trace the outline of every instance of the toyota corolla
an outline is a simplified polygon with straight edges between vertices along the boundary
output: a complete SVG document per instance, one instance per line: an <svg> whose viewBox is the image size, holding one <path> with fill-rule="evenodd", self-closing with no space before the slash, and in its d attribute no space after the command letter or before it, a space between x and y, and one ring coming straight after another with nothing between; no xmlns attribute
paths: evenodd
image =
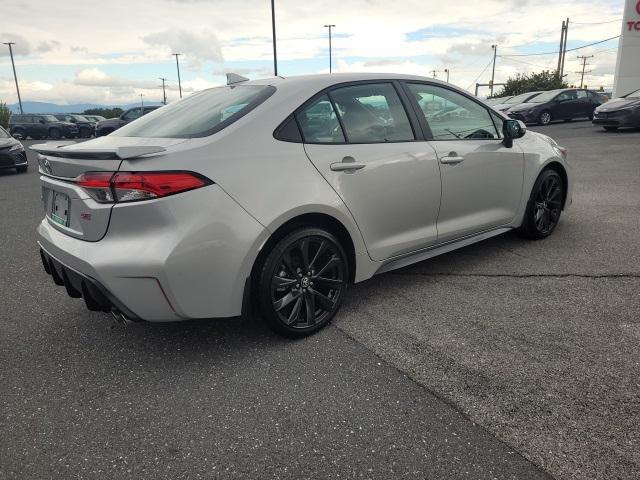
<svg viewBox="0 0 640 480"><path fill-rule="evenodd" d="M327 324L337 312L351 284L515 229L531 240L550 236L571 200L571 176L564 149L547 136L526 130L525 124L498 113L468 93L447 83L416 76L380 74L333 74L251 81L230 74L228 85L195 93L138 119L107 136L82 143L52 143L37 145L45 216L38 228L40 252L46 273L72 297L82 297L87 307L132 320L163 321L240 316L255 311L277 332L292 337L308 335Z"/></svg>

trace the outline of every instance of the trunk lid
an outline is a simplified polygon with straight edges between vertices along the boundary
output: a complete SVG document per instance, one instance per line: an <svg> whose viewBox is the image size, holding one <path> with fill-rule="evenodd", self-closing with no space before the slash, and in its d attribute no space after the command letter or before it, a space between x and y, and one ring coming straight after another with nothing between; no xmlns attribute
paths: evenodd
<svg viewBox="0 0 640 480"><path fill-rule="evenodd" d="M51 142L32 146L31 149L37 152L42 189L42 199L46 220L56 229L68 235L87 241L99 241L107 233L113 203L100 203L91 198L84 190L72 181L83 173L104 171L115 172L119 170L123 160L143 156L162 155L176 145L185 142L185 139L116 137L102 137L86 142L79 143L71 142Z"/></svg>

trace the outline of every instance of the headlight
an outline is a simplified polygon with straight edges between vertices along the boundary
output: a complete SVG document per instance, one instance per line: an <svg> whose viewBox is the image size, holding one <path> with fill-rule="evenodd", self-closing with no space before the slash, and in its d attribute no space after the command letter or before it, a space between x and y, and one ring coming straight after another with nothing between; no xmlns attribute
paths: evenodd
<svg viewBox="0 0 640 480"><path fill-rule="evenodd" d="M23 151L24 149L22 145L21 144L17 144L13 146L9 149L10 152Z"/></svg>

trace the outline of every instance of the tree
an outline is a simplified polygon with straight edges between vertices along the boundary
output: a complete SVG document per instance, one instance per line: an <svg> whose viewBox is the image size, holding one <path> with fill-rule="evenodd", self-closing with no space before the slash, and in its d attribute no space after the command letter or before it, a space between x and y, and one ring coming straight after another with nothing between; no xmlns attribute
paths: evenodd
<svg viewBox="0 0 640 480"><path fill-rule="evenodd" d="M3 128L8 128L9 120L9 118L11 114L11 112L6 103L2 102L0 102L0 126L5 127Z"/></svg>
<svg viewBox="0 0 640 480"><path fill-rule="evenodd" d="M563 88L567 88L566 82L559 78L555 71L546 70L538 73L524 74L518 74L514 77L510 77L501 91L495 95L499 97L506 96L513 96L528 92L537 91L543 91Z"/></svg>
<svg viewBox="0 0 640 480"><path fill-rule="evenodd" d="M106 118L114 118L119 117L123 112L122 108L117 107L112 108L94 108L85 110L82 114L89 115L97 115L102 116Z"/></svg>

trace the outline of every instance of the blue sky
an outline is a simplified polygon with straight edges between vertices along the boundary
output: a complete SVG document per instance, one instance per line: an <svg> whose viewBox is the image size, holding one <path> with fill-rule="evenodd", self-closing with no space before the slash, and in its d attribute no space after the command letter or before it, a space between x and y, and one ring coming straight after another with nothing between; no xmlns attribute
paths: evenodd
<svg viewBox="0 0 640 480"><path fill-rule="evenodd" d="M189 92L224 82L224 72L233 71L252 78L272 76L270 0L225 1L221 0L163 0L111 1L108 8L97 12L94 2L53 2L41 0L4 0L3 15L13 21L0 26L0 39L16 42L16 61L23 99L67 103L88 102L106 104L135 102L141 92L149 101L161 98L160 76L169 79L169 99L177 98L177 79L173 51L180 51L183 91ZM448 4L429 0L401 0L394 2L378 0L321 0L314 2L276 0L276 14L278 34L279 74L288 75L328 72L328 38L324 23L336 23L333 40L334 71L393 71L431 76L434 69L438 78L444 78L444 68L450 68L452 83L473 90L474 81L488 82L491 68L481 74L492 57L491 44L498 43L497 83L511 75L554 67L558 55L519 57L515 55L557 50L562 19L571 17L568 47L576 47L620 34L623 1L560 0L543 6L527 0L466 1ZM611 85L617 44L615 40L567 54L568 82L579 80L577 54L594 54L586 81L591 85ZM0 46L0 101L14 103L16 98L8 52Z"/></svg>

